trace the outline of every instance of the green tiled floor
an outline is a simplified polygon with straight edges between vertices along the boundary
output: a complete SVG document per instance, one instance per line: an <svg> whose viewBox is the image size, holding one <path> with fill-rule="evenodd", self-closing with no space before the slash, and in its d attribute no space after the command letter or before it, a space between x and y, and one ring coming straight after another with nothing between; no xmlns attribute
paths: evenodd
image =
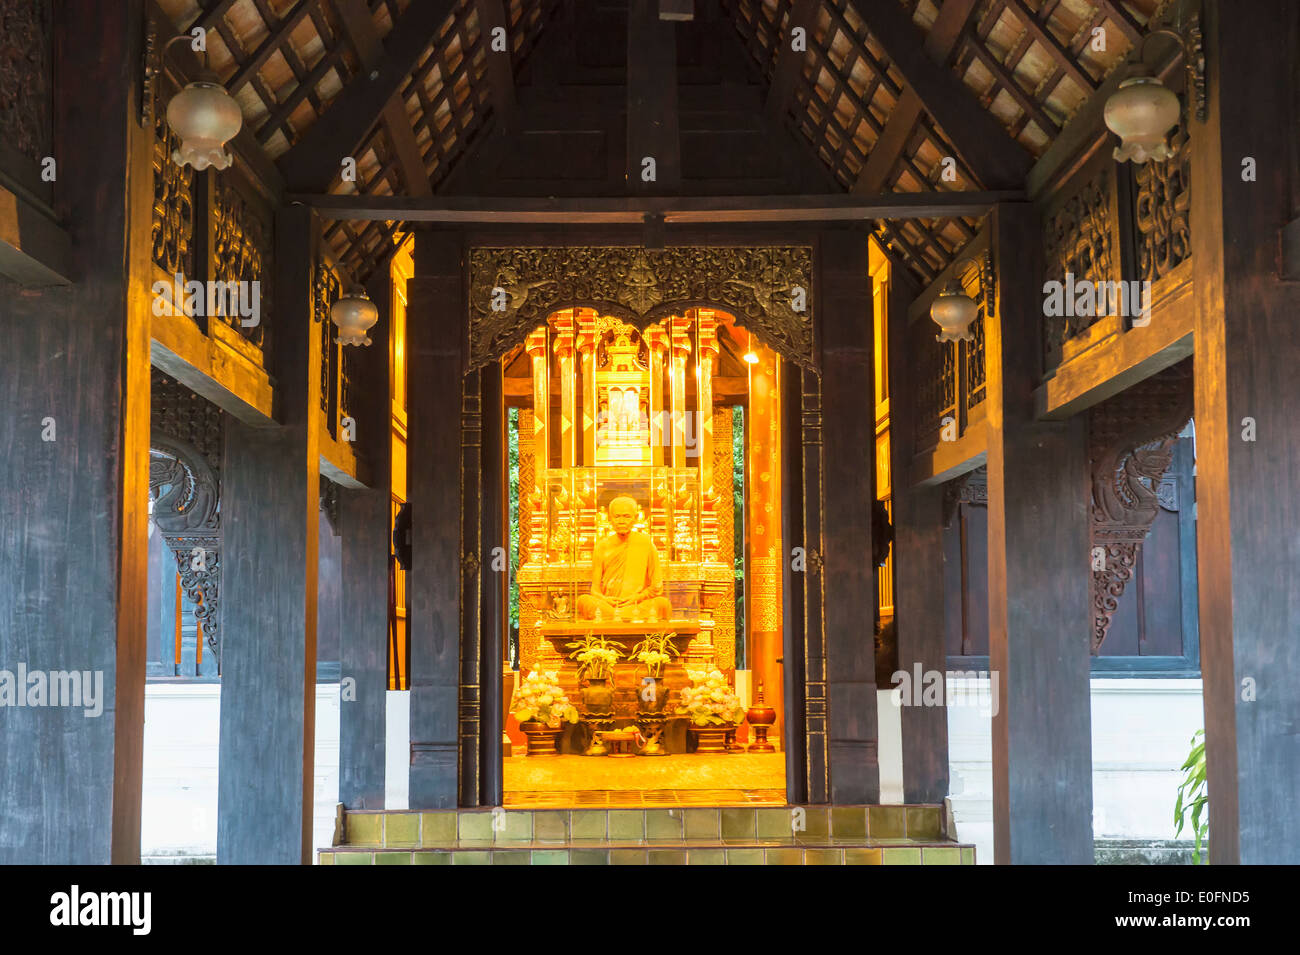
<svg viewBox="0 0 1300 955"><path fill-rule="evenodd" d="M430 811L364 811L345 814L345 845L319 851L321 865L499 864L826 865L974 865L974 847L949 840L940 806L900 806L706 807L633 809L501 809Z"/></svg>

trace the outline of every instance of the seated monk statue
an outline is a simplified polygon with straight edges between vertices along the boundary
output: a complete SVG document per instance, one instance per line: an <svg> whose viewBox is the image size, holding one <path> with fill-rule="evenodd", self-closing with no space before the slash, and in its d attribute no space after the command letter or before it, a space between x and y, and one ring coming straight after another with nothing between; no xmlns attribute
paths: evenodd
<svg viewBox="0 0 1300 955"><path fill-rule="evenodd" d="M658 552L649 535L632 529L638 510L636 502L630 497L623 496L613 499L608 508L608 516L614 532L596 543L593 550L591 591L577 597L576 610L580 619L669 620L672 616L671 602L662 595L663 584Z"/></svg>

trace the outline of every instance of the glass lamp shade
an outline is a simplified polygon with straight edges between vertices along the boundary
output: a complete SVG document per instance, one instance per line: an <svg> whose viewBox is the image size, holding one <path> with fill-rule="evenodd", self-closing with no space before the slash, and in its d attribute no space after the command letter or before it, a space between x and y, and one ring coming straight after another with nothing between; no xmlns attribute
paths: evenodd
<svg viewBox="0 0 1300 955"><path fill-rule="evenodd" d="M331 319L340 331L335 342L344 345L370 345L372 341L366 332L378 321L378 309L365 293L364 289L356 287L349 294L336 300L331 309Z"/></svg>
<svg viewBox="0 0 1300 955"><path fill-rule="evenodd" d="M242 126L242 113L237 103L219 83L201 80L190 83L172 98L168 105L166 115L169 126L181 140L181 147L173 151L172 159L180 165L188 164L199 171L211 166L223 171L232 164L232 156L224 148L226 143L237 135Z"/></svg>
<svg viewBox="0 0 1300 955"><path fill-rule="evenodd" d="M978 304L964 293L960 285L954 282L942 291L932 304L930 313L931 317L942 331L935 339L940 342L949 342L961 340L969 340L973 337L968 328L978 315Z"/></svg>
<svg viewBox="0 0 1300 955"><path fill-rule="evenodd" d="M1150 160L1165 161L1173 155L1166 141L1166 135L1178 123L1181 111L1178 97L1153 76L1137 76L1125 80L1107 100L1104 107L1104 119L1108 128L1120 137L1122 143L1114 149L1114 159L1121 162L1131 160L1137 163L1144 163Z"/></svg>

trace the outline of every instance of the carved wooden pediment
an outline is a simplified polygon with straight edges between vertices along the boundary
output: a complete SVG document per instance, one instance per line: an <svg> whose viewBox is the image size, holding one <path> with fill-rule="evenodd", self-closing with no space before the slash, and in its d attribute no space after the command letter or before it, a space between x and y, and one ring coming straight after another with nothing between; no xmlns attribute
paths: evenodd
<svg viewBox="0 0 1300 955"><path fill-rule="evenodd" d="M812 249L808 247L679 247L656 249L633 247L576 247L568 248L477 248L470 250L470 291L469 366L473 370L501 357L556 310L578 306L591 306L642 329L691 307L714 307L727 310L776 352L808 369L815 368L812 325Z"/></svg>

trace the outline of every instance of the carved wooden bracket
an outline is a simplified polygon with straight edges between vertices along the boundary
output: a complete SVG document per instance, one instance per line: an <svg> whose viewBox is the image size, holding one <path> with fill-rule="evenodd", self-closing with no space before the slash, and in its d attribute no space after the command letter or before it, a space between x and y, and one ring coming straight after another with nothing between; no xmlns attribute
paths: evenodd
<svg viewBox="0 0 1300 955"><path fill-rule="evenodd" d="M956 514L959 504L965 503L987 508L987 466L981 466L944 484L943 512L942 516L944 528L951 527L952 521Z"/></svg>
<svg viewBox="0 0 1300 955"><path fill-rule="evenodd" d="M176 559L182 588L196 607L195 613L212 653L220 655L219 604L221 540L219 471L223 436L221 410L167 377L155 371L152 383L152 431L150 445L150 493L154 500L153 521Z"/></svg>
<svg viewBox="0 0 1300 955"><path fill-rule="evenodd" d="M1091 525L1093 630L1092 653L1097 653L1105 637L1115 610L1135 567L1140 548L1161 505L1170 499L1163 478L1171 463L1178 434L1193 414L1192 361L1188 359L1138 384L1093 408L1090 413L1089 453L1092 487Z"/></svg>

